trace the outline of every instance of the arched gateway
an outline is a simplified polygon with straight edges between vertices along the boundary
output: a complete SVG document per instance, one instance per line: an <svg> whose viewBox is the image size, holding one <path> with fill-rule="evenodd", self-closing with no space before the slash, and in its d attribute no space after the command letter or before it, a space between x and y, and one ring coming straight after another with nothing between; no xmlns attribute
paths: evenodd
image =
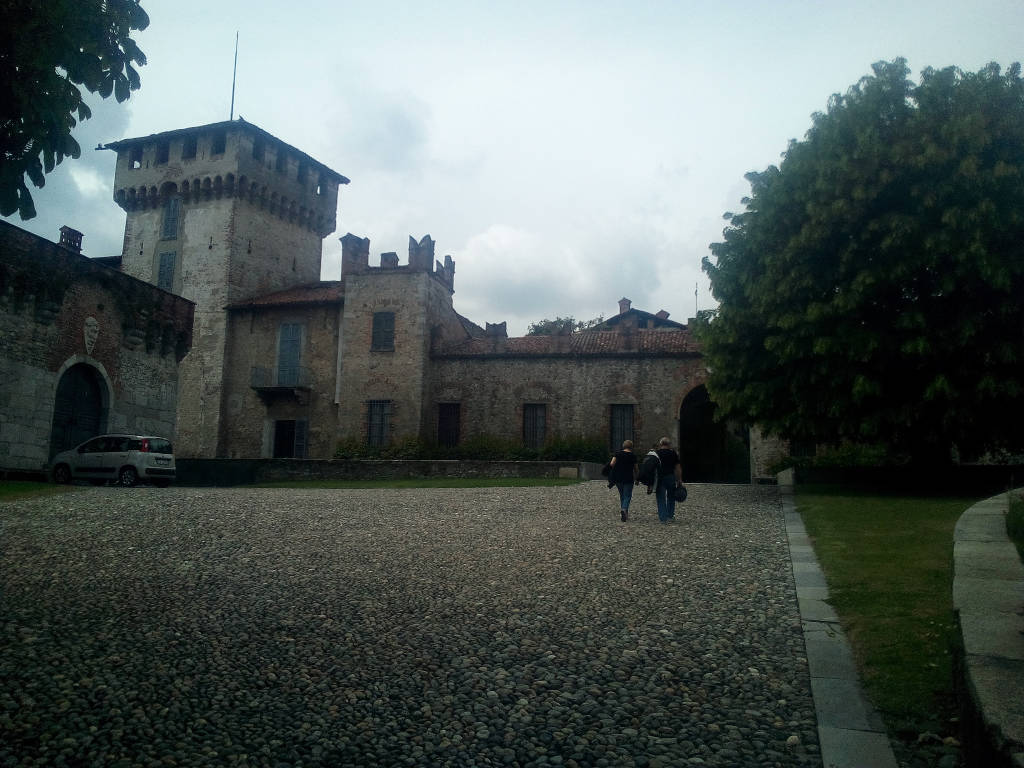
<svg viewBox="0 0 1024 768"><path fill-rule="evenodd" d="M705 387L701 385L689 392L682 402L679 415L679 451L683 469L683 482L750 483L749 440L749 430L742 425L715 422L714 418L715 404L711 399Z"/></svg>
<svg viewBox="0 0 1024 768"><path fill-rule="evenodd" d="M50 442L50 456L77 445L85 440L106 430L108 401L105 383L97 370L87 363L78 363L68 368L60 378L56 391Z"/></svg>

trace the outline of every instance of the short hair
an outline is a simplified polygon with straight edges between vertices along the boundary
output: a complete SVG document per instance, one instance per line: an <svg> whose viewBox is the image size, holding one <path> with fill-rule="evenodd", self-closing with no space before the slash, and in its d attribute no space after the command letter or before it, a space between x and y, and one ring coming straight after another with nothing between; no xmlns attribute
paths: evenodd
<svg viewBox="0 0 1024 768"><path fill-rule="evenodd" d="M659 445L666 446L670 446L671 442L669 438L667 437L662 437L659 441Z"/></svg>
<svg viewBox="0 0 1024 768"><path fill-rule="evenodd" d="M622 447L623 449L632 448L633 444L632 440L623 440Z"/></svg>

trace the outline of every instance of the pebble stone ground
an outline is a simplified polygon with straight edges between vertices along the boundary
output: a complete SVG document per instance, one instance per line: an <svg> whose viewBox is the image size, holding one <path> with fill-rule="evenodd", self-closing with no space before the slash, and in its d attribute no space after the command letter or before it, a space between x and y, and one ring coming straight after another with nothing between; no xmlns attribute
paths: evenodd
<svg viewBox="0 0 1024 768"><path fill-rule="evenodd" d="M601 481L554 488L345 490L82 488L69 495L0 505L0 766L639 766L820 766L816 721L780 501L775 488L695 485L672 526L658 524L652 496L637 496L629 523L619 522L616 496Z"/></svg>

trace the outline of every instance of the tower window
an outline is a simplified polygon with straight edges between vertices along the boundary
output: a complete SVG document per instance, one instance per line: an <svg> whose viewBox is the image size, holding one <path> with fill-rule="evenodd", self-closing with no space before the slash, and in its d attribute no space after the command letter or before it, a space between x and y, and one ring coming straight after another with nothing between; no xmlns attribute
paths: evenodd
<svg viewBox="0 0 1024 768"><path fill-rule="evenodd" d="M163 240L176 240L178 231L180 215L180 198L176 196L169 196L165 200L162 232L161 236Z"/></svg>
<svg viewBox="0 0 1024 768"><path fill-rule="evenodd" d="M287 162L287 154L282 147L278 149L275 164L276 171L283 172L287 170L288 163Z"/></svg>
<svg viewBox="0 0 1024 768"><path fill-rule="evenodd" d="M252 152L253 159L262 162L265 156L265 143L261 138L257 138L254 142Z"/></svg>
<svg viewBox="0 0 1024 768"><path fill-rule="evenodd" d="M211 153L214 155L223 154L226 150L226 131L218 131L213 134L211 148Z"/></svg>
<svg viewBox="0 0 1024 768"><path fill-rule="evenodd" d="M196 158L198 141L196 136L192 135L184 137L182 152L182 159L184 160Z"/></svg>
<svg viewBox="0 0 1024 768"><path fill-rule="evenodd" d="M394 322L395 312L377 312L373 314L371 350L378 351L389 351L394 350L394 332L395 326Z"/></svg>
<svg viewBox="0 0 1024 768"><path fill-rule="evenodd" d="M142 167L143 149L141 146L134 146L130 152L130 163L132 169L138 169Z"/></svg>
<svg viewBox="0 0 1024 768"><path fill-rule="evenodd" d="M159 254L159 259L157 283L157 287L161 289L169 292L173 291L176 262L176 251L164 252Z"/></svg>
<svg viewBox="0 0 1024 768"><path fill-rule="evenodd" d="M159 165L168 163L169 159L169 141L162 141L157 144L156 163Z"/></svg>

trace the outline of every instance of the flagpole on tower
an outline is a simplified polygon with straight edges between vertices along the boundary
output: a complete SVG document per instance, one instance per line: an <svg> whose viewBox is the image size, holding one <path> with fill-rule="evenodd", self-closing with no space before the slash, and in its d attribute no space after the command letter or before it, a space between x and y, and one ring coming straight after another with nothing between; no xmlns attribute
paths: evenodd
<svg viewBox="0 0 1024 768"><path fill-rule="evenodd" d="M231 103L229 120L233 120L233 113L235 97L235 90L237 71L238 43L239 34L236 30L236 41L234 59L233 77L232 82Z"/></svg>

